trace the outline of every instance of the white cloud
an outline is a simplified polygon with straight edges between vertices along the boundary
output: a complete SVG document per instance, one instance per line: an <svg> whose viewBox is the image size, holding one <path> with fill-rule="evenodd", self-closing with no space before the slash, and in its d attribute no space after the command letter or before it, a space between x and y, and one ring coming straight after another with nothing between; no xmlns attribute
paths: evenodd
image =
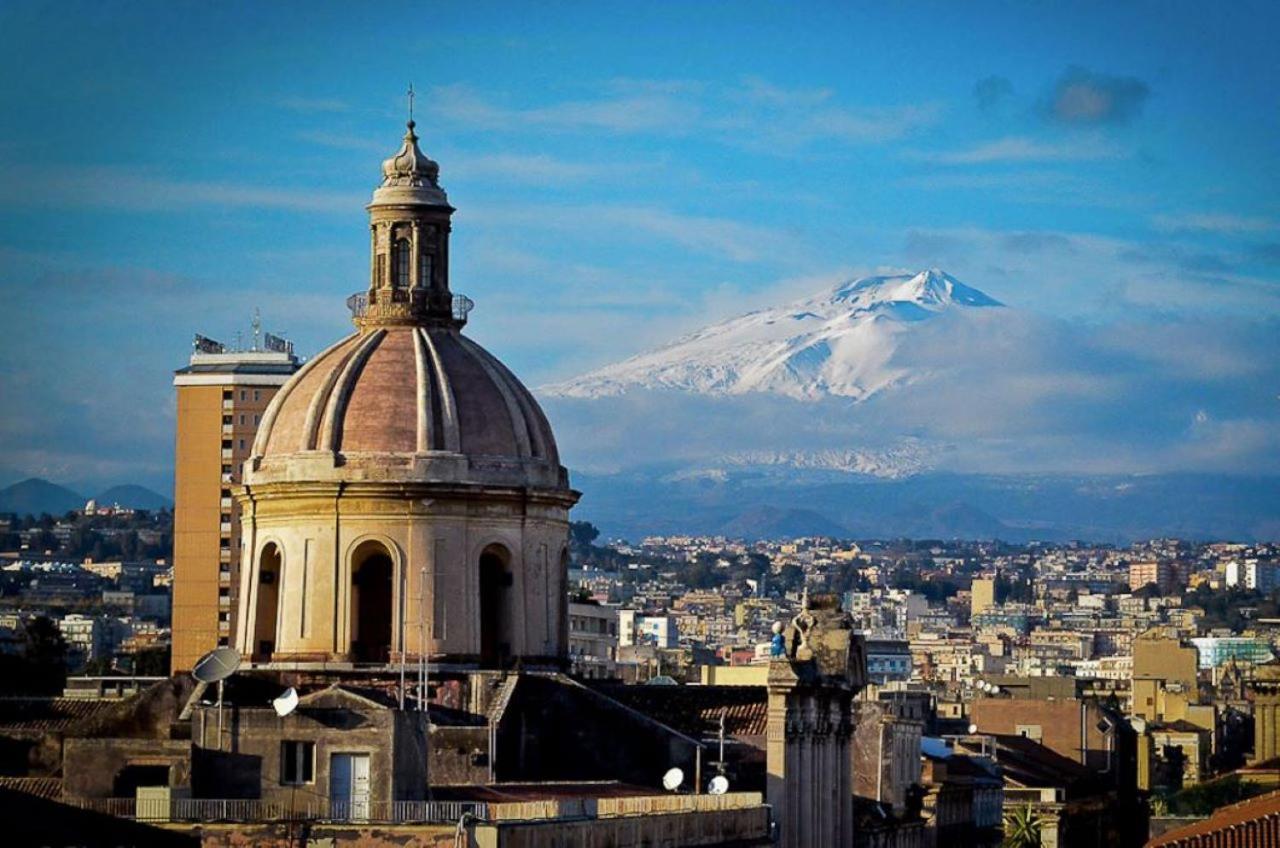
<svg viewBox="0 0 1280 848"><path fill-rule="evenodd" d="M1280 231L1280 220L1257 216L1249 216L1226 213L1185 213L1157 215L1152 221L1158 229L1175 232L1193 231L1228 234L1253 234Z"/></svg>
<svg viewBox="0 0 1280 848"><path fill-rule="evenodd" d="M1026 137L1011 136L978 145L964 150L948 151L910 151L907 158L945 165L985 164L1009 162L1054 162L1114 159L1126 155L1124 151L1113 143L1095 137L1084 139L1045 142Z"/></svg>
<svg viewBox="0 0 1280 848"><path fill-rule="evenodd" d="M835 92L829 89L785 89L755 77L735 86L716 86L683 82L614 81L605 95L590 99L568 100L537 107L507 107L465 85L442 86L433 91L433 107L441 119L464 126L502 132L537 130L564 132L600 131L617 134L652 134L679 137L695 135L742 147L800 147L824 140L860 144L894 140L939 121L941 109L937 104L915 104L887 107L853 107L837 104Z"/></svg>
<svg viewBox="0 0 1280 848"><path fill-rule="evenodd" d="M78 169L71 173L58 168L44 169L21 167L5 169L0 176L0 203L10 206L45 206L57 208L106 208L139 212L162 211L202 206L287 209L298 212L347 214L367 202L367 196L336 191L234 182L180 180L130 168L104 166Z"/></svg>

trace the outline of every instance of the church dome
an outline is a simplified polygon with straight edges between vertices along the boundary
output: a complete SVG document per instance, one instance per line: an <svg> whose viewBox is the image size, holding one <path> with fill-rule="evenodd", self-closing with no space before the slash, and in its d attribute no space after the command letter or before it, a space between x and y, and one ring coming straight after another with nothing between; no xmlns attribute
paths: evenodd
<svg viewBox="0 0 1280 848"><path fill-rule="evenodd" d="M399 151L383 164L382 179L368 205L370 262L367 288L346 299L356 331L315 356L274 395L262 416L236 498L241 510L242 546L235 638L237 648L254 662L385 664L418 656L499 669L516 662L561 668L568 651L567 592L569 509L579 500L560 461L551 427L531 392L496 358L462 333L473 302L450 287L450 238L453 210L438 183L438 166L421 152L411 120Z"/></svg>
<svg viewBox="0 0 1280 848"><path fill-rule="evenodd" d="M452 327L389 325L347 337L316 356L278 394L266 412L254 446L255 470L268 471L286 459L319 451L342 459L345 466L362 457L375 459L390 472L399 467L408 473L415 459L437 459L427 477L448 482L564 486L553 433L539 405L527 388L496 358Z"/></svg>

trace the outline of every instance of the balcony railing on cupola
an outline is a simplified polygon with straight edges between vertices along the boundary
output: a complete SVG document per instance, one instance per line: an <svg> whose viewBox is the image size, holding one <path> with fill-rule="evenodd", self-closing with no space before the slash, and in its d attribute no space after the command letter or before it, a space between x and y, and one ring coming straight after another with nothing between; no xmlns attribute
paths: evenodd
<svg viewBox="0 0 1280 848"><path fill-rule="evenodd" d="M465 295L453 294L451 309L452 319L460 326L466 325L469 314L474 308L474 301ZM353 294L347 298L346 304L351 313L353 319L359 319L368 315L370 303L368 291L362 291ZM409 303L410 293L402 289L392 289L393 302L402 303Z"/></svg>

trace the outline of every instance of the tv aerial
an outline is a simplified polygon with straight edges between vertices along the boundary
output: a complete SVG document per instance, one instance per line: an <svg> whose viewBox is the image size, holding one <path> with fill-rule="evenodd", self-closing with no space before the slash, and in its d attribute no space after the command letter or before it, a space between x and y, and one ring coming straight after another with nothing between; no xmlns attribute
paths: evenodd
<svg viewBox="0 0 1280 848"><path fill-rule="evenodd" d="M220 751L222 744L223 716L223 693L225 680L237 670L241 661L239 652L229 647L219 647L204 654L193 666L191 674L196 681L206 684L218 683L217 703L218 713L218 746Z"/></svg>
<svg viewBox="0 0 1280 848"><path fill-rule="evenodd" d="M710 780L707 789L709 795L723 795L729 790L729 780L723 775L717 775Z"/></svg>
<svg viewBox="0 0 1280 848"><path fill-rule="evenodd" d="M299 697L295 688L291 687L272 701L272 705L279 717L285 717L292 713L298 705L299 701Z"/></svg>
<svg viewBox="0 0 1280 848"><path fill-rule="evenodd" d="M683 783L684 779L684 775L683 770L677 767L673 767L666 772L662 778L662 782L664 789L673 792L677 791Z"/></svg>

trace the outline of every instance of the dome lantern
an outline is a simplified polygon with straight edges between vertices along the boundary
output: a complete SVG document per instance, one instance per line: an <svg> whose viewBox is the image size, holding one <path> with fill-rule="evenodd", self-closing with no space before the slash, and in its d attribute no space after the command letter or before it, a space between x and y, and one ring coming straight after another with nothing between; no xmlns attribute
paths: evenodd
<svg viewBox="0 0 1280 848"><path fill-rule="evenodd" d="M442 324L462 327L472 304L466 297L454 297L449 286L448 246L453 208L439 182L439 165L419 149L415 121L410 116L400 148L381 164L382 179L369 202L371 251L370 280L367 290L347 299L354 323L362 330L397 324Z"/></svg>

